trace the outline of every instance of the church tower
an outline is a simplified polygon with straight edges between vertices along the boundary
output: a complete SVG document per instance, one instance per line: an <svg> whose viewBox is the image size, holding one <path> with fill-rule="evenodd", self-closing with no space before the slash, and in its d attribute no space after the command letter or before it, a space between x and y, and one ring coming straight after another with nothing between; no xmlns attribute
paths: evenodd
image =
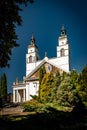
<svg viewBox="0 0 87 130"><path fill-rule="evenodd" d="M36 45L34 36L32 35L30 42L30 45L28 47L28 54L26 54L26 77L35 67L36 63L40 58L39 59L38 49L37 45Z"/></svg>
<svg viewBox="0 0 87 130"><path fill-rule="evenodd" d="M61 34L58 39L58 43L59 45L57 47L57 56L60 62L61 66L59 66L65 69L65 70L70 71L70 49L67 35L66 34L66 28L65 30L64 25L62 25Z"/></svg>

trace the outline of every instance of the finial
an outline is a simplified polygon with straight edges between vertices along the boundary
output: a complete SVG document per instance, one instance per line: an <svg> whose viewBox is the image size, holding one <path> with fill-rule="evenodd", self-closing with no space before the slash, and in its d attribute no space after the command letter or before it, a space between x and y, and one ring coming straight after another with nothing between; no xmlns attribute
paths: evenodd
<svg viewBox="0 0 87 130"><path fill-rule="evenodd" d="M18 83L18 77L16 77L16 83Z"/></svg>
<svg viewBox="0 0 87 130"><path fill-rule="evenodd" d="M32 36L31 39L34 39L34 36L32 32Z"/></svg>
<svg viewBox="0 0 87 130"><path fill-rule="evenodd" d="M45 54L45 58L43 58L47 61L48 60L47 53L46 51Z"/></svg>
<svg viewBox="0 0 87 130"><path fill-rule="evenodd" d="M66 29L64 28L64 24L62 24L61 35L66 35Z"/></svg>
<svg viewBox="0 0 87 130"><path fill-rule="evenodd" d="M31 45L35 44L35 39L33 33L32 34L31 41Z"/></svg>
<svg viewBox="0 0 87 130"><path fill-rule="evenodd" d="M45 57L47 57L47 52L45 52Z"/></svg>

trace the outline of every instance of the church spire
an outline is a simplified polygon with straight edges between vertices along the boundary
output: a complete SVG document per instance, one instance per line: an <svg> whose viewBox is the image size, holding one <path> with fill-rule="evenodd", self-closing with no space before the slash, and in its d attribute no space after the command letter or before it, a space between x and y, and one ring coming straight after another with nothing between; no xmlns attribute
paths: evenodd
<svg viewBox="0 0 87 130"><path fill-rule="evenodd" d="M32 35L30 45L35 45L35 39L33 33Z"/></svg>
<svg viewBox="0 0 87 130"><path fill-rule="evenodd" d="M64 25L63 23L61 30L61 36L62 36L66 35L66 30L64 26Z"/></svg>

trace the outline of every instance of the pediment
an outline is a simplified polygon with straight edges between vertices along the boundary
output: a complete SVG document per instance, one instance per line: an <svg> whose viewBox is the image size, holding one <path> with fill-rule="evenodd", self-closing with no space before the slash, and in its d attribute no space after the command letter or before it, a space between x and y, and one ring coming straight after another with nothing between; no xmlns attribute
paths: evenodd
<svg viewBox="0 0 87 130"><path fill-rule="evenodd" d="M26 80L38 80L39 78L40 73L40 69L41 67L45 67L46 73L48 73L52 72L54 76L58 70L60 73L60 74L63 73L63 70L59 68L51 63L47 61L44 61L41 65L37 66L31 73L31 74L26 77Z"/></svg>

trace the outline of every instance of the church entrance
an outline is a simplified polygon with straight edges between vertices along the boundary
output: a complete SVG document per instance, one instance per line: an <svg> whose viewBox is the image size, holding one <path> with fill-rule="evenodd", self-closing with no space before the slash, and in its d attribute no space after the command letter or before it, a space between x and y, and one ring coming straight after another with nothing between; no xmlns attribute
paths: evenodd
<svg viewBox="0 0 87 130"><path fill-rule="evenodd" d="M26 101L26 89L16 89L18 90L14 90L14 97L13 101L16 102L22 102Z"/></svg>

